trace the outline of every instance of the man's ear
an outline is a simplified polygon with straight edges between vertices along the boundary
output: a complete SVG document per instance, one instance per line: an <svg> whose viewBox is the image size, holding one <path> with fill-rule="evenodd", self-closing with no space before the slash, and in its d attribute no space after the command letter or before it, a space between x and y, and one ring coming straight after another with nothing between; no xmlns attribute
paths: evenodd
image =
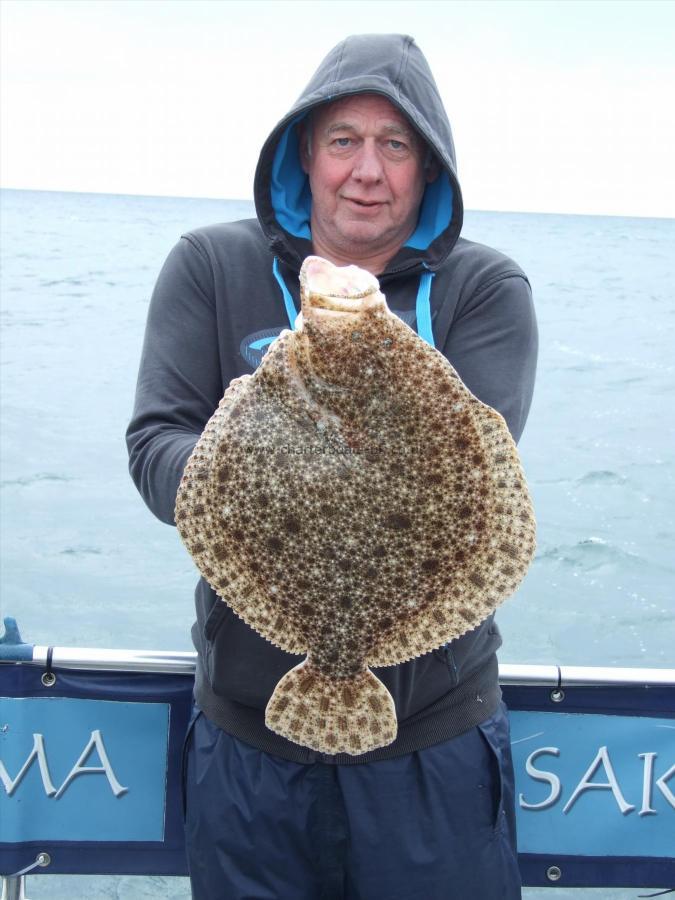
<svg viewBox="0 0 675 900"><path fill-rule="evenodd" d="M305 174L309 174L310 155L308 146L310 135L305 122L301 122L297 126L299 146L299 156L301 166Z"/></svg>
<svg viewBox="0 0 675 900"><path fill-rule="evenodd" d="M435 154L431 153L428 164L425 164L425 179L427 183L431 183L435 181L439 175L441 170L440 164Z"/></svg>

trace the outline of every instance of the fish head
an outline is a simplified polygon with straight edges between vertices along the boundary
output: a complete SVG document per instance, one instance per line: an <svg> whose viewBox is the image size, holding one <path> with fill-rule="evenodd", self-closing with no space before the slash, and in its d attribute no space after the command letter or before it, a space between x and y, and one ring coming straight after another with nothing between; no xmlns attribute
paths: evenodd
<svg viewBox="0 0 675 900"><path fill-rule="evenodd" d="M305 259L300 274L301 296L301 313L296 323L296 333L312 374L329 383L349 388L384 375L384 360L392 343L389 333L396 328L397 319L389 309L376 277L369 272L354 265L339 267L320 257L310 256Z"/></svg>

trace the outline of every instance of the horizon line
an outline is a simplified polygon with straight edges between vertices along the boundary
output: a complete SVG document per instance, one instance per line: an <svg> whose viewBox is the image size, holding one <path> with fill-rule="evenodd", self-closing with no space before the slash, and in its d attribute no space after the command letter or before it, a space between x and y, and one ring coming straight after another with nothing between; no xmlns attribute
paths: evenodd
<svg viewBox="0 0 675 900"><path fill-rule="evenodd" d="M202 195L172 194L121 193L106 191L63 190L59 189L6 187L0 185L0 192L7 191L34 193L67 194L118 197L135 197L145 199L196 200L214 202L233 202L254 204L253 197L213 197ZM524 210L465 207L464 212L472 212L504 214L541 215L598 218L637 219L668 221L675 221L675 216L620 213L556 212L558 211L526 209Z"/></svg>

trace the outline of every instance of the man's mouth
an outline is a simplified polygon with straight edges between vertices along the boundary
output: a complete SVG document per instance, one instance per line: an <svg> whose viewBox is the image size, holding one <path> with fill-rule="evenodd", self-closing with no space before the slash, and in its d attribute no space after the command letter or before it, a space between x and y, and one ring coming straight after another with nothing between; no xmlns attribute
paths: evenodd
<svg viewBox="0 0 675 900"><path fill-rule="evenodd" d="M378 208L382 206L384 201L363 200L358 198L346 197L345 199L350 203L356 206L365 210Z"/></svg>

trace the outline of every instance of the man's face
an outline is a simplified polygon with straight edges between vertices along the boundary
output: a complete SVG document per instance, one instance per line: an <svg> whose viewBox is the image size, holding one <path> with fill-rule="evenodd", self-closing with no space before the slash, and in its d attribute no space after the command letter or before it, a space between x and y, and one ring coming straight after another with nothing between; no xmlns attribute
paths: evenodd
<svg viewBox="0 0 675 900"><path fill-rule="evenodd" d="M385 262L396 253L414 231L426 182L436 177L437 168L424 169L425 144L405 118L386 98L373 94L361 94L346 98L317 109L313 115L311 134L304 133L301 143L301 158L304 171L308 174L312 196L312 236L315 252L322 252L337 261L356 261L377 258Z"/></svg>

